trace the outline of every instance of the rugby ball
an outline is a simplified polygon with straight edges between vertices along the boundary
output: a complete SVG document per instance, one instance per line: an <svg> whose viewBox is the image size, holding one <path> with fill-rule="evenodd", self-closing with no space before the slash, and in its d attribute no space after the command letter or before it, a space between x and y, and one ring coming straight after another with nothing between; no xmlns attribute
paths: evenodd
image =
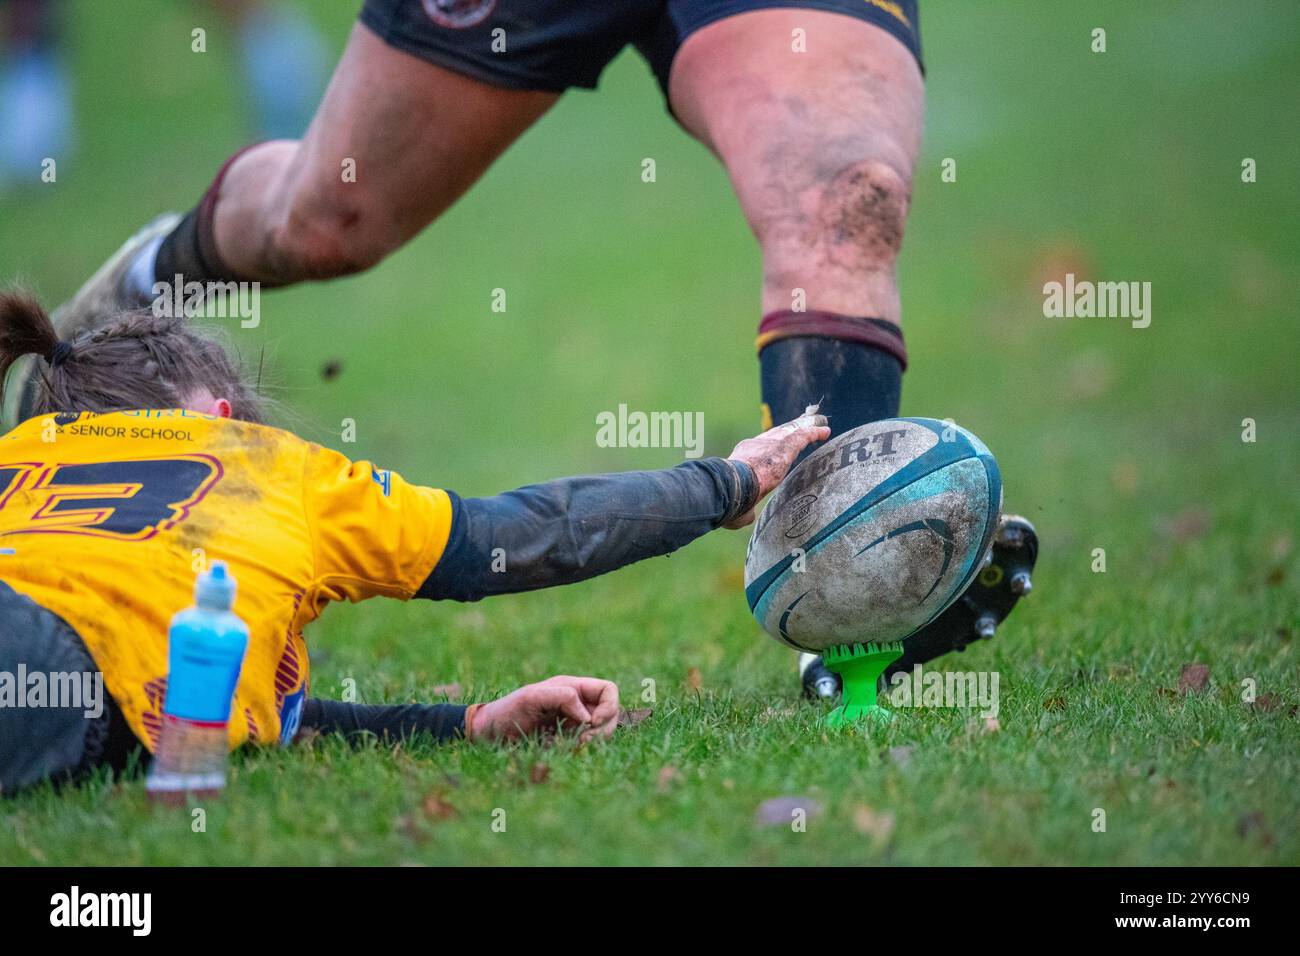
<svg viewBox="0 0 1300 956"><path fill-rule="evenodd" d="M948 608L979 572L993 540L1001 508L1001 478L995 459L979 438L952 423L924 418L899 418L873 422L844 433L814 451L788 474L760 514L749 542L745 565L745 593L751 612L770 636L795 649L817 652L834 645L903 641Z"/></svg>

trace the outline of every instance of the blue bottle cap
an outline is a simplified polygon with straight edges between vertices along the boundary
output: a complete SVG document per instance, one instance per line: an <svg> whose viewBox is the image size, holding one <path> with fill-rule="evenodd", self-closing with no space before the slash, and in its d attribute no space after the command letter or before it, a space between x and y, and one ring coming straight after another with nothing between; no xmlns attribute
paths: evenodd
<svg viewBox="0 0 1300 956"><path fill-rule="evenodd" d="M214 561L208 571L198 575L194 590L196 604L214 610L228 610L232 608L236 590L236 581L230 574L224 561Z"/></svg>

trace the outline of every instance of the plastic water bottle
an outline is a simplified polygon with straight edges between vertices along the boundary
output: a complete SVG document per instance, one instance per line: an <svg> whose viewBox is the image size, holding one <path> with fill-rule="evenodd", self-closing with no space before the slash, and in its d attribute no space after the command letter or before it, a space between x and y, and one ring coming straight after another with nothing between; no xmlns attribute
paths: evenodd
<svg viewBox="0 0 1300 956"><path fill-rule="evenodd" d="M210 570L198 576L195 586L195 605L176 614L169 629L169 672L159 741L145 786L151 799L169 803L182 803L188 793L201 797L215 796L225 785L229 757L228 726L233 698L249 636L248 627L232 611L236 585L224 562L214 562Z"/></svg>

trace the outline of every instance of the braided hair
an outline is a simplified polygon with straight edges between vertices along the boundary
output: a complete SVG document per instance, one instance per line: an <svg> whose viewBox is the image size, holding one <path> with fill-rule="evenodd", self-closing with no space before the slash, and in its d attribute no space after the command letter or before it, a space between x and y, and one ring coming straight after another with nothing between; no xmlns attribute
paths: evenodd
<svg viewBox="0 0 1300 956"><path fill-rule="evenodd" d="M34 353L46 364L35 377L37 390L31 414L35 415L72 411L106 412L139 409L184 407L200 389L230 400L233 418L256 422L264 421L263 403L255 388L245 380L227 352L219 343L196 330L183 318L161 317L148 310L122 312L94 329L61 341L49 317L37 300L20 292L4 292L0 294L0 382L17 359Z"/></svg>

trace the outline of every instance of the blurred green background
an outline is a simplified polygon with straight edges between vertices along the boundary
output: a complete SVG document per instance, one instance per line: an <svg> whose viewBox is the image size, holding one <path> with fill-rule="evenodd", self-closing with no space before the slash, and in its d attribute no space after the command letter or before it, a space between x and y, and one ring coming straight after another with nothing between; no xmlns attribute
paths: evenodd
<svg viewBox="0 0 1300 956"><path fill-rule="evenodd" d="M1300 203L1300 19L1288 4L923 3L928 122L900 269L909 354L903 413L954 419L982 436L1003 465L1007 508L1032 518L1044 540L1036 591L997 638L944 665L1002 673L1001 730L981 733L960 713L920 712L880 738L822 738L813 709L798 704L792 657L756 629L739 592L744 535L716 534L681 553L580 587L459 607L371 605L333 609L311 632L315 692L331 696L351 676L367 700L425 699L452 680L474 697L559 671L616 678L632 707L646 678L656 681L655 716L599 753L316 750L248 756L206 842L145 813L137 787L27 797L1 809L12 825L0 841L1 862L1029 862L1135 863L1300 862L1294 796L1300 786L1296 561L1300 404L1296 357ZM756 428L759 256L719 164L675 126L643 61L627 52L606 71L599 92L567 94L435 227L365 276L265 294L260 329L231 331L236 348L255 366L263 352L288 424L306 436L462 494L483 494L565 473L672 465L675 452L597 448L595 415L616 408L704 411L707 453L722 454ZM161 209L189 209L226 156L253 138L230 32L212 23L205 55L190 52L190 30L213 19L201 3L71 3L67 50L74 80L76 149L59 160L57 182L0 193L0 279L23 281L52 305L73 292L125 236ZM1042 284L1069 271L1084 279L1151 282L1153 323L1042 317ZM755 826L754 809L766 798L807 792L825 808L803 835ZM337 55L358 5L335 1L302 5ZM1185 698L1176 691L1182 665L1209 663L1211 686ZM517 819L508 836L489 832L486 813L502 805ZM1241 703L1244 677L1272 696L1272 708ZM1095 807L1108 808L1108 833L1090 831ZM1107 53L1090 52L1093 28L1107 30ZM343 419L356 420L356 445L340 444ZM956 159L957 182L940 182L940 162ZM643 158L656 159L657 182L640 181ZM507 289L508 312L490 310L496 287ZM1241 182L1245 157L1257 161L1258 182ZM1092 573L1093 548L1106 549L1107 572ZM429 809L431 793L457 808L452 816ZM1257 442L1241 441L1244 418L1257 422Z"/></svg>

